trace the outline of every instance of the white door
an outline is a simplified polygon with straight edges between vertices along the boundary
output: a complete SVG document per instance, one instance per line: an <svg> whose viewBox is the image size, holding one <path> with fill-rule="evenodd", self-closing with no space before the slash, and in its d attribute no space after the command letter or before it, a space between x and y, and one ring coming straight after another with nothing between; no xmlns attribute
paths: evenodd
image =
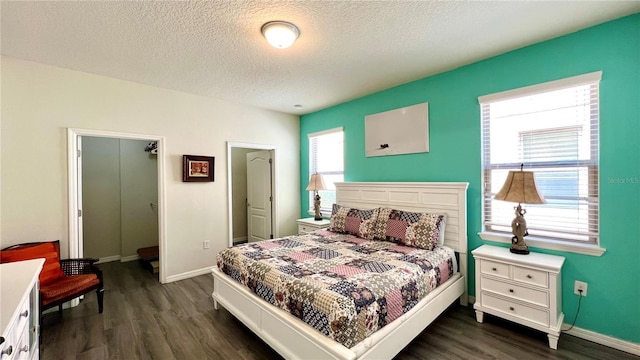
<svg viewBox="0 0 640 360"><path fill-rule="evenodd" d="M272 238L272 186L271 182L272 164L271 151L260 151L247 154L247 212L248 242L253 242L265 240Z"/></svg>

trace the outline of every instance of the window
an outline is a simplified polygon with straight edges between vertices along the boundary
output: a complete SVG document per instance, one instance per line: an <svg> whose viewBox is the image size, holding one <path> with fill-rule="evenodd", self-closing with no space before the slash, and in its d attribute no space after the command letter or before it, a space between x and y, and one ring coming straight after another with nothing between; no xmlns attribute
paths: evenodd
<svg viewBox="0 0 640 360"><path fill-rule="evenodd" d="M599 90L601 72L597 72L496 94L480 97L482 129L483 211L483 231L511 234L511 222L514 216L514 204L492 199L502 186L510 170L519 170L522 163L525 170L534 172L538 188L548 203L539 205L525 204L529 236L536 238L559 241L564 243L598 245L599 227L599 195L598 190L599 168L598 160Z"/></svg>
<svg viewBox="0 0 640 360"><path fill-rule="evenodd" d="M318 191L321 198L321 210L325 215L331 212L332 205L336 200L335 182L340 182L344 181L344 162L343 131L341 127L307 135L309 138L309 177L315 173L322 175L324 182L328 189L324 191ZM313 192L309 192L309 211L314 213L313 204Z"/></svg>

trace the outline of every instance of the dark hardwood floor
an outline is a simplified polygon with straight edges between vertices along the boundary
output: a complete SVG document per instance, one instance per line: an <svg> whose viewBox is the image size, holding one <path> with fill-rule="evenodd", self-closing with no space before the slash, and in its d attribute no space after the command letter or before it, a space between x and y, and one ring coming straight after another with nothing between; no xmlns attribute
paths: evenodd
<svg viewBox="0 0 640 360"><path fill-rule="evenodd" d="M145 270L136 262L122 263L114 262L100 265L104 272L105 283L104 314L98 314L95 294L89 294L77 308L64 310L62 318L56 313L45 315L42 326L41 358L45 360L54 359L180 359L280 359L279 355L257 337L224 309L214 311L211 296L213 281L210 274L164 285L158 283L157 276ZM396 359L623 359L638 359L639 357L564 334L560 338L558 351L548 349L546 335L487 315L483 324L476 323L473 309L454 305L401 352Z"/></svg>

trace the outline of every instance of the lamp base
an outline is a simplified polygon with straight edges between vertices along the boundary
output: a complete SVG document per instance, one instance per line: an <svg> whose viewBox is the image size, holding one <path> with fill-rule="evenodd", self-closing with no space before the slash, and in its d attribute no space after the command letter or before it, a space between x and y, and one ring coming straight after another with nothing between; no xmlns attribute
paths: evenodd
<svg viewBox="0 0 640 360"><path fill-rule="evenodd" d="M515 254L526 255L530 253L524 239L528 234L526 221L524 217L526 210L522 209L520 203L515 209L516 216L512 222L512 232L514 236L512 238L510 252Z"/></svg>
<svg viewBox="0 0 640 360"><path fill-rule="evenodd" d="M527 249L529 248L522 249L519 249L512 247L510 248L510 252L515 254L526 255L530 253L531 252Z"/></svg>
<svg viewBox="0 0 640 360"><path fill-rule="evenodd" d="M319 221L323 220L322 214L320 211L321 197L316 193L314 201L314 206L315 214L314 219L315 221Z"/></svg>

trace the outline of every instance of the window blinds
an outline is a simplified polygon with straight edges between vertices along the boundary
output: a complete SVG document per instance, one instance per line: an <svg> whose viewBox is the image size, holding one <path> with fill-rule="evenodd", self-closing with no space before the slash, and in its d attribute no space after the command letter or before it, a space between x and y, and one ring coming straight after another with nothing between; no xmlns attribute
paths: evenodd
<svg viewBox="0 0 640 360"><path fill-rule="evenodd" d="M307 135L309 138L309 175L316 173L322 175L324 182L328 190L318 192L321 197L321 209L325 214L331 211L332 204L336 202L335 187L334 182L342 182L344 178L344 158L343 131L341 127ZM313 210L313 195L310 191L309 198L309 203L310 211Z"/></svg>
<svg viewBox="0 0 640 360"><path fill-rule="evenodd" d="M510 170L519 170L522 162L525 170L534 172L538 189L547 200L546 204L539 205L525 204L527 224L530 235L560 240L584 242L598 244L599 197L598 187L599 175L598 163L599 83L602 72L598 72L478 98L481 108L483 171L483 220L485 230L511 233L511 222L515 214L514 208L517 204L492 199L502 186Z"/></svg>

